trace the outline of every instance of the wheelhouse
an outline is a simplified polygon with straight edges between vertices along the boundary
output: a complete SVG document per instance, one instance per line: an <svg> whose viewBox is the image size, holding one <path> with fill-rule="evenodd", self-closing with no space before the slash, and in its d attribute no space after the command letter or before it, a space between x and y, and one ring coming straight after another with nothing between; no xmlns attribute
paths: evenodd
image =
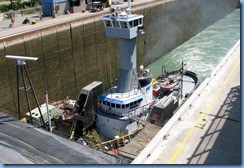
<svg viewBox="0 0 244 168"><path fill-rule="evenodd" d="M107 15L102 18L105 27L106 35L106 36L110 37L127 39L131 39L136 37L139 35L144 34L143 21L144 15L130 14L126 12L121 12L119 11L114 14Z"/></svg>
<svg viewBox="0 0 244 168"><path fill-rule="evenodd" d="M133 16L133 20L128 18L123 18L119 19L121 18L105 17L103 19L104 25L105 27L109 27L125 29L129 29L135 27L142 27L143 25L143 17L139 17L143 15L138 15L138 16L134 18Z"/></svg>

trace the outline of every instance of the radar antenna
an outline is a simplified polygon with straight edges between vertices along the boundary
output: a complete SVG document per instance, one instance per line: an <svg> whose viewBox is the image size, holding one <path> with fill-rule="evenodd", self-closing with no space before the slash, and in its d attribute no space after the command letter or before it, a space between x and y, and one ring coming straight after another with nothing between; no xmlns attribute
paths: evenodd
<svg viewBox="0 0 244 168"><path fill-rule="evenodd" d="M27 68L25 60L26 61L35 61L39 58L35 57L28 57L20 56L6 55L5 58L9 59L13 59L17 61L16 67L17 73L17 93L18 109L18 113L19 119L21 119L20 106L20 95L19 90L21 89L19 85L19 68L20 68L22 80L24 88L26 99L30 116L30 123L33 124L31 111L30 104L28 96L28 92L27 91L31 88L35 101L35 102L37 106L43 123L44 123L44 121L39 105L39 103L36 96L30 76ZM27 76L30 86L27 90L26 83L24 76L23 67Z"/></svg>

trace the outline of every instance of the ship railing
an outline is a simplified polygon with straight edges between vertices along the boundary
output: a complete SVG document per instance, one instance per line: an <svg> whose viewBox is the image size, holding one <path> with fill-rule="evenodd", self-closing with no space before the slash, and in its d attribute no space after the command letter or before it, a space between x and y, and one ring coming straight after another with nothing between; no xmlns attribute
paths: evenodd
<svg viewBox="0 0 244 168"><path fill-rule="evenodd" d="M143 127L140 127L134 131L133 132L126 135L122 136L117 139L114 139L110 140L100 143L99 143L94 146L103 151L105 150L108 150L114 147L115 142L118 142L116 143L120 146L123 146L131 141L131 140L137 133L143 129Z"/></svg>
<svg viewBox="0 0 244 168"><path fill-rule="evenodd" d="M121 97L126 98L128 98L135 95L142 93L144 94L142 90L137 88L134 88L131 92L124 94L125 93L121 93Z"/></svg>
<svg viewBox="0 0 244 168"><path fill-rule="evenodd" d="M131 92L127 93L120 93L122 99L123 98L128 98L135 95L142 93L144 94L144 93L141 88L133 88ZM107 90L107 93L113 95L111 94L118 93L116 91L118 86L116 86Z"/></svg>

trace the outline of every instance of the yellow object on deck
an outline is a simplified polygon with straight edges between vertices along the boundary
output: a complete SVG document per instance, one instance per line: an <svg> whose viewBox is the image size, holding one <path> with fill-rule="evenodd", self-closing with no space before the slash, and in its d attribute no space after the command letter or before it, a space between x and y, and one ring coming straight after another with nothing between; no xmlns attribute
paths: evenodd
<svg viewBox="0 0 244 168"><path fill-rule="evenodd" d="M152 78L152 83L155 83L156 81L156 79L154 78Z"/></svg>
<svg viewBox="0 0 244 168"><path fill-rule="evenodd" d="M152 85L155 90L157 87L157 80L154 78L152 78Z"/></svg>

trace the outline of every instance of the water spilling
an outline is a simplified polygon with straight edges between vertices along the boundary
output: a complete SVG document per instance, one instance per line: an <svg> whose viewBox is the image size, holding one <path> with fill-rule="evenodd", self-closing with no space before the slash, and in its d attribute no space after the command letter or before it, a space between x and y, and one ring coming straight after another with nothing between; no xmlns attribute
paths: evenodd
<svg viewBox="0 0 244 168"><path fill-rule="evenodd" d="M159 75L161 72L161 68L164 64L167 70L172 70L180 67L182 62L187 63L187 69L195 72L198 74L201 81L205 79L211 72L226 54L240 38L240 9L236 9L236 10L203 31L186 42L176 48L153 63L147 67L151 69L151 73L155 76Z"/></svg>

